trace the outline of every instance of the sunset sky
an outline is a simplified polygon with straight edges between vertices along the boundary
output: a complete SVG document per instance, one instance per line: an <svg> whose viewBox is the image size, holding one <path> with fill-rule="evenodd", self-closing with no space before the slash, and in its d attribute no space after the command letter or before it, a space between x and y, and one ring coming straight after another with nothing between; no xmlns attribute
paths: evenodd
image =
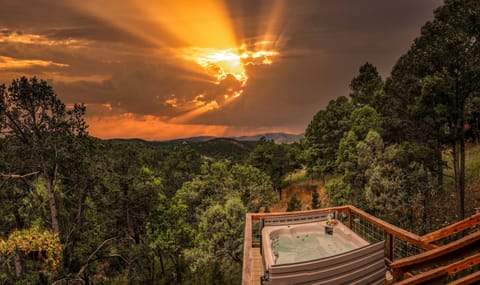
<svg viewBox="0 0 480 285"><path fill-rule="evenodd" d="M182 0L0 0L0 83L10 84L13 79L23 75L48 80L62 101L68 105L83 102L87 107L87 119L90 135L102 138L138 138L158 140L204 135L219 136L235 136L271 132L302 133L315 113L326 106L330 100L342 95L348 96L350 82L362 64L368 61L376 66L383 77L387 76L397 58L407 51L415 37L419 36L421 26L433 17L433 10L443 3L439 0Z"/></svg>

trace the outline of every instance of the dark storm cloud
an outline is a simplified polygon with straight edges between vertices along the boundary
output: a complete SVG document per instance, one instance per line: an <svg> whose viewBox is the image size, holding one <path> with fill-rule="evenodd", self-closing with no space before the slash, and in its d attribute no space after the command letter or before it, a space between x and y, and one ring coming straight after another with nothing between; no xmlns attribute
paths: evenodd
<svg viewBox="0 0 480 285"><path fill-rule="evenodd" d="M197 119L198 123L211 123L227 120L232 124L253 126L258 124L274 126L282 125L305 129L308 123L316 112L325 107L329 101L341 95L348 96L350 80L357 74L359 66L368 61L377 67L382 76L386 77L398 57L408 50L414 38L420 34L420 28L425 22L433 17L433 10L441 4L441 0L420 1L416 0L398 1L378 1L374 0L356 1L345 1L299 0L301 1L283 1L284 5L282 19L286 19L286 24L279 24L285 35L281 53L286 55L271 66L254 68L267 70L258 72L251 70L251 79L248 83L244 96L226 108L208 113ZM255 9L257 1L242 1L244 7L236 15L244 18L241 22L248 22L248 11ZM275 1L267 1L259 10L268 10L268 5ZM255 26L250 34L254 34L261 27ZM262 25L267 26L266 21L256 21Z"/></svg>
<svg viewBox="0 0 480 285"><path fill-rule="evenodd" d="M303 131L315 113L326 106L328 101L342 95L347 96L349 82L356 74L360 65L367 61L375 64L383 77L387 76L396 59L406 51L426 21L433 18L433 10L441 4L442 0L405 0L401 1L369 0L290 0L278 1L256 0L226 0L226 5L232 25L240 43L252 43L269 39L280 54L271 65L246 67L249 78L242 95L231 103L190 118L188 123L236 126L251 128L284 126L298 132ZM32 67L13 70L0 69L0 82L8 82L19 74L34 75L49 80L62 99L69 103L84 101L88 106L88 114L100 116L126 113L157 116L167 121L183 115L200 103L219 102L229 88L242 89L235 80L226 80L217 85L198 67L185 68L186 61L174 55L167 49L177 47L180 42L174 41L159 28L154 30L157 19L135 19L131 30L122 29L119 24L78 9L76 0L61 1L45 0L25 1L3 0L0 11L0 37L5 38L20 35L37 35L52 44L0 41L0 56L18 59L31 59L55 62L64 66ZM151 39L157 39L165 44L157 47ZM143 37L133 32L138 28L143 32Z"/></svg>

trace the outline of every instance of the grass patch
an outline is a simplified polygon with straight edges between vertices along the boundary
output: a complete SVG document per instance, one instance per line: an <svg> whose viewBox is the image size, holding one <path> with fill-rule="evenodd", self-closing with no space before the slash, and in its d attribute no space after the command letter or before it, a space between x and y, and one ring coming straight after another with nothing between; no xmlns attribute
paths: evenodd
<svg viewBox="0 0 480 285"><path fill-rule="evenodd" d="M465 183L468 187L469 184L478 182L480 179L480 145L471 145L466 147L465 160ZM447 165L446 169L444 171L444 185L445 189L451 191L455 191L454 171L453 166L452 155L447 153L446 152L443 156L444 161L446 161Z"/></svg>
<svg viewBox="0 0 480 285"><path fill-rule="evenodd" d="M293 185L300 184L310 179L308 178L306 168L301 168L303 169L297 170L287 175L283 181L282 182L282 188L285 188Z"/></svg>
<svg viewBox="0 0 480 285"><path fill-rule="evenodd" d="M469 147L466 150L466 174L465 180L466 178L466 182L467 186L468 184L477 182L480 178L480 145L477 145Z"/></svg>

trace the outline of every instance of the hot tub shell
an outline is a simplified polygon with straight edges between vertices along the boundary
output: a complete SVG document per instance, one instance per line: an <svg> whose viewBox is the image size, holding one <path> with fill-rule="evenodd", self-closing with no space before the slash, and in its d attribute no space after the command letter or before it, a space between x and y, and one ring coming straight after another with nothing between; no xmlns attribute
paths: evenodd
<svg viewBox="0 0 480 285"><path fill-rule="evenodd" d="M379 284L383 284L385 279L384 242L380 242L371 244L361 238L343 224L339 223L333 227L333 236L351 242L354 249L335 254L328 255L315 259L289 263L276 264L276 258L273 252L272 244L275 239L282 235L290 235L294 236L312 233L325 234L326 218L323 217L319 220L308 220L303 222L293 221L289 224L266 226L262 227L262 252L265 274L262 280L262 284Z"/></svg>

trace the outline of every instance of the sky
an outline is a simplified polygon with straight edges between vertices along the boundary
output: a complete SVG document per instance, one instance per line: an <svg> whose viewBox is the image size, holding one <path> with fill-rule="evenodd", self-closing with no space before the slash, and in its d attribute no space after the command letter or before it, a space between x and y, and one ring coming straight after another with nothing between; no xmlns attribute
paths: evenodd
<svg viewBox="0 0 480 285"><path fill-rule="evenodd" d="M382 77L386 78L398 58L407 51L425 23L433 18L433 10L443 4L441 0L168 0L0 0L0 83L10 84L13 79L25 76L46 80L65 104L84 103L87 109L86 119L91 136L103 138L140 138L148 140L163 140L196 136L236 136L272 132L303 133L316 113L337 97L349 95L349 84L362 64L369 62L376 66Z"/></svg>

